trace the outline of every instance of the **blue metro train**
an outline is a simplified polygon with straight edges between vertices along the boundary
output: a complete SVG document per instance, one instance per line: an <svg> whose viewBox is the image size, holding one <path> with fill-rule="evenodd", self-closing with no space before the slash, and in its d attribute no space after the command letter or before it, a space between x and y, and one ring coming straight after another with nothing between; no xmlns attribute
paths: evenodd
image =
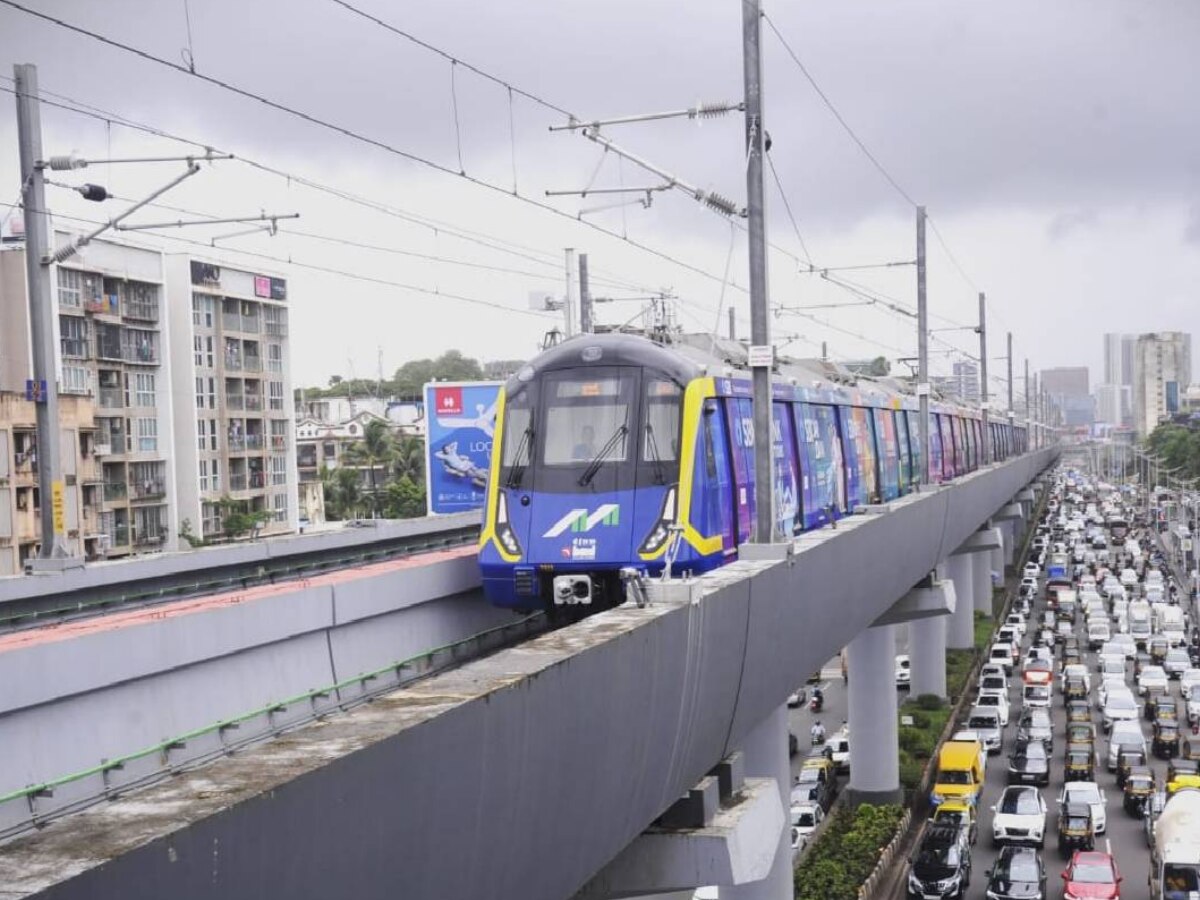
<svg viewBox="0 0 1200 900"><path fill-rule="evenodd" d="M559 605L586 604L595 610L624 601L622 570L661 574L670 553L673 573L700 573L736 559L739 546L750 539L755 517L754 435L750 375L688 343L664 346L640 337L613 334L577 336L539 355L506 383L500 393L479 554L484 590L491 604L520 610L549 609ZM985 434L979 410L932 401L930 405L930 454L924 461L918 440L918 398L867 378L844 386L800 365L783 362L774 380L772 433L777 525L784 536L825 526L865 504L888 501L912 491L924 464L932 482L943 482L978 468L986 439L997 462L1027 449L1025 428L993 421Z"/></svg>

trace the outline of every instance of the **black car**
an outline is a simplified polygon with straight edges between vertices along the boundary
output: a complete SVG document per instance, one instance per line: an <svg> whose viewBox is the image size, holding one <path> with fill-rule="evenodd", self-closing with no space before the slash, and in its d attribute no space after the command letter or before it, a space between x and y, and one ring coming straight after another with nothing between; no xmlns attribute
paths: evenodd
<svg viewBox="0 0 1200 900"><path fill-rule="evenodd" d="M911 858L907 884L907 897L912 898L964 898L970 881L971 863L969 847L966 843L963 830L952 826L935 825L928 829L922 839L916 854Z"/></svg>
<svg viewBox="0 0 1200 900"><path fill-rule="evenodd" d="M1046 871L1040 855L1034 848L1016 846L1006 846L1001 849L993 867L989 870L985 896L997 900L1046 900Z"/></svg>
<svg viewBox="0 0 1200 900"><path fill-rule="evenodd" d="M1032 784L1038 786L1048 786L1050 765L1046 749L1040 740L1034 739L1017 745L1010 757L1008 768L1008 784Z"/></svg>

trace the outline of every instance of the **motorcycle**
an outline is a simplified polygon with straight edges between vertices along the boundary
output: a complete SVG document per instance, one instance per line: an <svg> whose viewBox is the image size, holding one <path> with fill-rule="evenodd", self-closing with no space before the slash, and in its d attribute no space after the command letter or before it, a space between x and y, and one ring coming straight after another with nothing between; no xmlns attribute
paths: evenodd
<svg viewBox="0 0 1200 900"><path fill-rule="evenodd" d="M810 700L809 709L812 712L820 712L823 708L823 697L817 695Z"/></svg>

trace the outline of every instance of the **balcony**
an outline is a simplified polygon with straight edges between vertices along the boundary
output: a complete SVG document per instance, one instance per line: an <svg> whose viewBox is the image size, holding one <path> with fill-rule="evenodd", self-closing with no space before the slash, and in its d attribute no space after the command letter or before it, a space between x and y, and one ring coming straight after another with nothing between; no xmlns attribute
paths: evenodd
<svg viewBox="0 0 1200 900"><path fill-rule="evenodd" d="M222 318L223 331L228 332L236 332L252 334L259 334L261 326L259 316L242 316L235 313L223 313Z"/></svg>
<svg viewBox="0 0 1200 900"><path fill-rule="evenodd" d="M127 496L127 485L123 482L105 482L103 492L105 502L119 502L125 500Z"/></svg>
<svg viewBox="0 0 1200 900"><path fill-rule="evenodd" d="M250 451L261 451L265 445L265 435L255 433L245 435L245 448Z"/></svg>
<svg viewBox="0 0 1200 900"><path fill-rule="evenodd" d="M229 476L230 490L235 492L248 490L248 477L246 473L234 473Z"/></svg>
<svg viewBox="0 0 1200 900"><path fill-rule="evenodd" d="M130 495L132 500L137 501L154 500L161 499L165 494L165 478L149 478L140 481L136 480L131 484Z"/></svg>
<svg viewBox="0 0 1200 900"><path fill-rule="evenodd" d="M239 393L226 393L225 400L226 409L231 410L244 410L246 397Z"/></svg>
<svg viewBox="0 0 1200 900"><path fill-rule="evenodd" d="M148 337L147 333L142 332L145 337L130 336L125 348L125 354L124 359L128 362L143 364L156 365L160 360L157 344Z"/></svg>
<svg viewBox="0 0 1200 900"><path fill-rule="evenodd" d="M266 473L259 471L249 472L248 479L250 489L263 489L266 485Z"/></svg>
<svg viewBox="0 0 1200 900"><path fill-rule="evenodd" d="M117 524L104 533L108 536L110 548L125 547L129 547L129 528L127 524Z"/></svg>
<svg viewBox="0 0 1200 900"><path fill-rule="evenodd" d="M262 372L262 357L256 354L246 354L244 359L243 370L250 372Z"/></svg>
<svg viewBox="0 0 1200 900"><path fill-rule="evenodd" d="M118 387L105 387L101 386L98 390L99 407L106 409L123 409L125 405L124 400L124 392L122 388Z"/></svg>
<svg viewBox="0 0 1200 900"><path fill-rule="evenodd" d="M240 353L232 352L227 350L224 356L224 368L228 371L242 371L242 361Z"/></svg>
<svg viewBox="0 0 1200 900"><path fill-rule="evenodd" d="M134 545L139 548L145 548L158 547L162 545L164 538L164 530L160 528L157 530L152 530L135 534Z"/></svg>
<svg viewBox="0 0 1200 900"><path fill-rule="evenodd" d="M78 476L78 480L82 483L97 483L103 481L103 477L93 457L85 460L80 464Z"/></svg>
<svg viewBox="0 0 1200 900"><path fill-rule="evenodd" d="M107 333L98 331L95 340L95 355L98 360L105 360L124 361L125 357L119 334Z"/></svg>
<svg viewBox="0 0 1200 900"><path fill-rule="evenodd" d="M249 411L261 412L263 408L263 398L261 394L247 394L245 397L245 404L244 408Z"/></svg>
<svg viewBox="0 0 1200 900"><path fill-rule="evenodd" d="M158 302L151 300L131 299L125 304L123 312L125 317L154 322L159 321L159 313Z"/></svg>
<svg viewBox="0 0 1200 900"><path fill-rule="evenodd" d="M246 447L245 440L245 436L240 434L236 435L231 433L227 435L227 444L229 452L244 452Z"/></svg>
<svg viewBox="0 0 1200 900"><path fill-rule="evenodd" d="M265 324L265 334L272 336L286 336L288 332L286 323L280 322L275 322L267 321Z"/></svg>
<svg viewBox="0 0 1200 900"><path fill-rule="evenodd" d="M272 435L270 439L271 443L271 449L274 451L285 451L287 448L287 439L286 435ZM315 467L316 465L315 454L311 457L312 461L308 465Z"/></svg>

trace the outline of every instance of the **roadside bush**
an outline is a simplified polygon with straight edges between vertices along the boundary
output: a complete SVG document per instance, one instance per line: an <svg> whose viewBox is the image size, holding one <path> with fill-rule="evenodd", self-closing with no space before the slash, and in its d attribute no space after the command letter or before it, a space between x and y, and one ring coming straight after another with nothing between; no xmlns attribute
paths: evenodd
<svg viewBox="0 0 1200 900"><path fill-rule="evenodd" d="M794 875L794 897L798 900L856 900L859 887L872 872L882 850L894 836L904 810L899 805L877 806L862 804L855 809L841 808L806 855Z"/></svg>
<svg viewBox="0 0 1200 900"><path fill-rule="evenodd" d="M934 710L941 709L945 704L943 700L934 694L921 694L915 698L915 703L918 709L925 710Z"/></svg>

